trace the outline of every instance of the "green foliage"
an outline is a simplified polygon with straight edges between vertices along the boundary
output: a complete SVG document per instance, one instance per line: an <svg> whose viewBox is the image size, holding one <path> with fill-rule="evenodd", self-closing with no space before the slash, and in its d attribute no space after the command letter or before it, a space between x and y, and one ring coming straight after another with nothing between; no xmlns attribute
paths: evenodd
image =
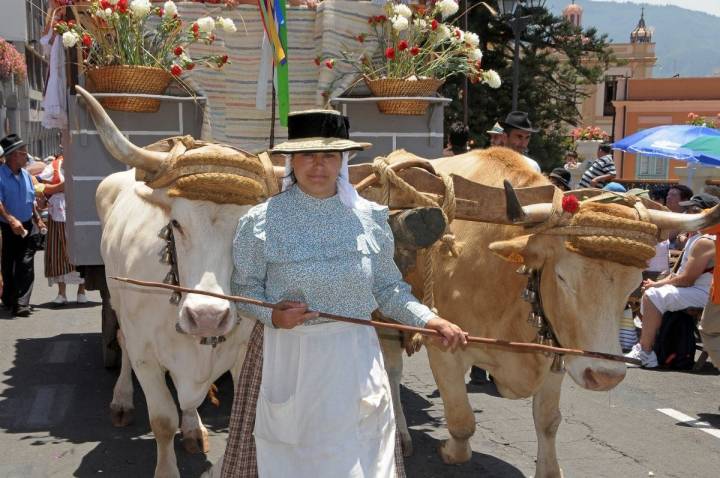
<svg viewBox="0 0 720 478"><path fill-rule="evenodd" d="M578 106L587 95L583 93L583 86L597 83L603 79L603 72L615 61L605 35L599 35L595 28L581 31L542 6L523 13L532 15L531 23L522 35L518 109L529 113L534 125L542 130L531 138L529 155L538 161L544 170L549 170L562 163L566 149L563 145L569 125L577 125L582 121ZM502 121L511 108L512 89L513 35L510 25L506 21L493 17L485 8L473 8L468 19L468 30L477 32L482 41L481 48L484 52L482 67L496 70L504 81L500 89L491 91L470 83L468 99L470 132L477 146L484 147L488 144L486 132L497 120ZM446 111L446 126L463 118L463 101L454 101ZM447 97L462 98L463 79L450 79L443 92ZM458 26L463 27L463 19L458 19Z"/></svg>

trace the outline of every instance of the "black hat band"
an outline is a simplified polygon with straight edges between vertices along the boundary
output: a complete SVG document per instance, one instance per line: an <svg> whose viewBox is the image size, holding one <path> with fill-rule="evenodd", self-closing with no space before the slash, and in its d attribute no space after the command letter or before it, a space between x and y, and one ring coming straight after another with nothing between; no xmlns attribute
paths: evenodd
<svg viewBox="0 0 720 478"><path fill-rule="evenodd" d="M349 139L349 122L347 118L339 114L320 112L314 112L288 116L288 140L294 140L308 138L315 138L319 137L332 138Z"/></svg>

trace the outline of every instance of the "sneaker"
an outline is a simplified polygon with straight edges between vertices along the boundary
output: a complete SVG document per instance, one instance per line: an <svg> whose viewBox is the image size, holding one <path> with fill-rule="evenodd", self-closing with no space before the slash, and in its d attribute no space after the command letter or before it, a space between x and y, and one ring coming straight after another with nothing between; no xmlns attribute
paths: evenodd
<svg viewBox="0 0 720 478"><path fill-rule="evenodd" d="M56 306L61 306L66 304L67 302L67 300L65 296L58 294L57 296L51 303Z"/></svg>
<svg viewBox="0 0 720 478"><path fill-rule="evenodd" d="M632 349L624 356L626 357L641 360L641 368L648 368L650 369L658 367L658 362L657 357L654 351L646 352L642 349L639 343L634 345ZM628 364L628 367L632 367L635 365Z"/></svg>
<svg viewBox="0 0 720 478"><path fill-rule="evenodd" d="M17 317L29 317L31 312L30 308L28 306L24 305L18 305L13 308L13 315Z"/></svg>
<svg viewBox="0 0 720 478"><path fill-rule="evenodd" d="M88 302L88 298L87 300L86 294L82 293L78 293L77 296L77 303L80 304L84 304Z"/></svg>

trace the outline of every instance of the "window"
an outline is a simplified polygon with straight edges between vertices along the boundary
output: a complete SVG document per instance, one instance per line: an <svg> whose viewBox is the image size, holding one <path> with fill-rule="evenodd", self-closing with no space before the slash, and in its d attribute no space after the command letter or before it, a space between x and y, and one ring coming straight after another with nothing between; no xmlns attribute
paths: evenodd
<svg viewBox="0 0 720 478"><path fill-rule="evenodd" d="M636 157L636 177L639 179L667 179L668 163L668 158L638 154Z"/></svg>
<svg viewBox="0 0 720 478"><path fill-rule="evenodd" d="M612 103L616 98L618 82L618 76L607 76L604 81L604 85L603 116L615 116L615 109Z"/></svg>

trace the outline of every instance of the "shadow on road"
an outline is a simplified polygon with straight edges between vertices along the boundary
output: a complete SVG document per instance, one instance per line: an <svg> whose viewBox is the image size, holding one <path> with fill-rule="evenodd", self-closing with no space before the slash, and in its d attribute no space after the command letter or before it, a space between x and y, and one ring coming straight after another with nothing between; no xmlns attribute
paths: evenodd
<svg viewBox="0 0 720 478"><path fill-rule="evenodd" d="M401 397L403 405L414 446L414 456L404 458L407 477L418 478L467 478L481 476L485 478L521 478L525 476L519 469L507 462L487 454L473 452L470 461L461 465L445 465L436 450L441 445L441 441L429 435L439 429L447 436L447 429L444 418L435 418L429 414L429 410L436 406L431 401L410 389L401 385ZM485 393L490 393L495 384L488 384L476 388L482 388ZM436 390L433 395L437 394Z"/></svg>
<svg viewBox="0 0 720 478"><path fill-rule="evenodd" d="M8 388L0 396L0 429L5 433L18 435L18 440L31 440L32 445L68 442L76 444L99 442L94 449L84 454L81 464L70 476L83 478L92 476L119 477L151 477L154 471L156 448L149 426L145 401L139 384L135 382L136 422L125 428L114 428L110 422L108 409L118 371L104 369L100 355L100 334L64 334L48 338L17 340L15 358L12 368L6 372ZM206 403L201 408L200 413L207 428L215 432L225 431L229 418L232 396L232 382L227 374L218 382L221 404L218 409ZM175 444L180 472L183 477L195 477L210 466L204 455L189 455L183 450L178 434Z"/></svg>

